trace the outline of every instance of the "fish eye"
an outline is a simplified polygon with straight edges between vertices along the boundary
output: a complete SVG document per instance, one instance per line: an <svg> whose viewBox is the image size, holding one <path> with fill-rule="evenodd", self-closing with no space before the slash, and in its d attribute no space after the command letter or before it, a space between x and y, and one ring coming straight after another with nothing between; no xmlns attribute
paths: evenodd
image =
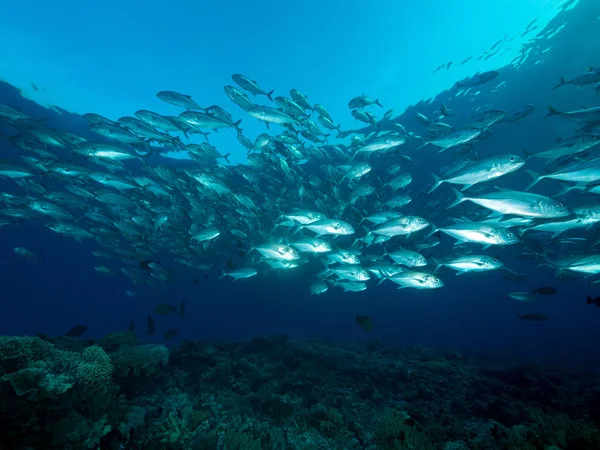
<svg viewBox="0 0 600 450"><path fill-rule="evenodd" d="M515 160L515 158L514 157L510 157L509 160L509 161L514 162Z"/></svg>
<svg viewBox="0 0 600 450"><path fill-rule="evenodd" d="M557 203L557 205L560 209L561 208L564 206L563 203L559 203L561 202Z"/></svg>

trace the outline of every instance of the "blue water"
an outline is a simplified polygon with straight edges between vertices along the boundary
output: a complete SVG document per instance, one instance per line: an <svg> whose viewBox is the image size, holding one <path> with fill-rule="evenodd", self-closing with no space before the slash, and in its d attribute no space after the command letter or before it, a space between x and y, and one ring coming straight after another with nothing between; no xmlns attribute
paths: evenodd
<svg viewBox="0 0 600 450"><path fill-rule="evenodd" d="M542 150L574 132L572 124L557 118L544 119L547 102L564 111L599 104L592 86L577 90L572 85L550 92L561 75L571 79L600 61L600 6L593 0L566 3L564 11L545 2L504 1L493 4L470 1L455 9L441 1L429 2L426 8L393 2L367 7L361 2L305 2L291 5L279 2L189 7L182 2L166 5L106 3L95 11L77 2L65 2L58 10L41 2L12 3L0 22L0 42L11 42L3 59L0 103L15 107L56 127L89 136L80 114L93 111L114 119L142 108L173 115L178 111L154 97L156 91L168 89L190 94L202 104L221 104L241 119L243 112L229 102L221 91L232 73L244 73L280 96L297 87L313 101L325 105L343 129L361 127L350 117L347 100L364 92L400 114L407 129L418 131L415 112L432 116L443 100L456 114L449 121L455 124L465 122L477 107L511 109L534 103L536 112L522 122L495 126L492 138L476 144L479 155ZM389 345L438 347L496 355L519 360L599 369L600 309L584 305L586 294L600 295L598 287L585 280L556 281L553 270L509 255L504 262L519 273L532 271L527 282L508 283L496 272L455 277L449 270L443 272L445 287L437 292L398 291L390 282L376 288L373 281L366 292L344 294L334 289L317 298L307 295L313 274L303 268L278 274L273 272L247 280L218 279L223 260L215 260L206 280L203 273L179 267L163 288L141 289L139 298L129 298L124 291L133 287L123 275L107 277L93 270L98 263L89 253L98 246L63 238L36 222L7 226L0 229L1 334L62 334L79 322L89 327L85 338L98 338L107 333L125 329L134 315L140 328L157 304L187 302L185 317L155 317L158 333L140 337L147 342L162 342L164 330L180 327L181 332L169 345L188 339L244 339L263 334L284 334L297 338L324 338L340 341L378 339ZM415 198L431 181L430 173L455 161L450 151L441 155L428 148L435 160L409 153L414 158L412 194ZM464 97L449 97L453 82L488 68L499 70L499 78ZM478 57L504 36L517 37L534 18L550 11L557 14L523 39L502 43L502 55L477 62ZM529 305L511 300L506 294L546 285L556 286L558 294ZM225 153L233 150L232 164L244 164L244 153L231 130L222 130L210 141ZM12 251L15 246L26 246L42 259L37 265L23 261ZM370 315L377 327L368 335L353 322L356 313ZM265 126L244 115L244 133L252 138L265 131ZM517 320L517 316L533 311L544 313L549 320L538 324ZM521 170L510 180L510 187L525 188L530 178ZM0 179L0 191L20 192L13 182ZM14 149L1 140L2 160L14 157ZM544 181L535 192L553 194L554 182ZM450 200L452 193L446 185L436 193ZM453 66L433 74L436 67L452 60ZM447 255L452 239L441 238ZM529 51L526 61L510 62ZM457 66L472 54L473 62Z"/></svg>

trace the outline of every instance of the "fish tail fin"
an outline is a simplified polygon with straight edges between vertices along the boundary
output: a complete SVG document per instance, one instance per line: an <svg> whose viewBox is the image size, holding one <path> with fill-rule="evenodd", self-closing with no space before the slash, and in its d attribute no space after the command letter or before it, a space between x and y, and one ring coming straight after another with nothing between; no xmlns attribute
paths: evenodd
<svg viewBox="0 0 600 450"><path fill-rule="evenodd" d="M551 117L549 116L559 115L560 113L559 111L554 108L550 105L547 105L547 108L548 112L545 117Z"/></svg>
<svg viewBox="0 0 600 450"><path fill-rule="evenodd" d="M526 171L533 179L531 183L524 189L524 191L528 191L530 189L540 181L544 177L540 175L536 172L531 170L526 170Z"/></svg>
<svg viewBox="0 0 600 450"><path fill-rule="evenodd" d="M266 94L270 101L273 102L272 94L274 93L274 90L272 90Z"/></svg>
<svg viewBox="0 0 600 450"><path fill-rule="evenodd" d="M209 142L208 136L210 135L210 132L200 132L200 135L201 133L208 144Z"/></svg>
<svg viewBox="0 0 600 450"><path fill-rule="evenodd" d="M223 157L227 162L227 163L231 164L229 160L229 157L231 153L225 153L227 154L223 155Z"/></svg>
<svg viewBox="0 0 600 450"><path fill-rule="evenodd" d="M343 139L347 137L350 133L351 132L346 131L342 131L338 129L338 133L337 138L339 139Z"/></svg>
<svg viewBox="0 0 600 450"><path fill-rule="evenodd" d="M436 266L434 270L434 273L436 273L443 264L435 258L433 256L432 259L434 262L434 263Z"/></svg>
<svg viewBox="0 0 600 450"><path fill-rule="evenodd" d="M218 278L221 279L227 276L228 275L223 268L222 270L221 268L222 275Z"/></svg>
<svg viewBox="0 0 600 450"><path fill-rule="evenodd" d="M446 181L444 180L443 180L435 174L433 173L431 173L434 179L434 184L430 190L429 189L428 194L433 192L435 190L442 184Z"/></svg>
<svg viewBox="0 0 600 450"><path fill-rule="evenodd" d="M386 276L382 276L379 280L377 284L378 287L380 285L387 279L389 278Z"/></svg>
<svg viewBox="0 0 600 450"><path fill-rule="evenodd" d="M429 145L430 142L428 141L424 141L422 144L417 147L416 151L418 151L424 148L428 145Z"/></svg>
<svg viewBox="0 0 600 450"><path fill-rule="evenodd" d="M426 235L424 239L426 239L433 235L439 231L439 228L437 227L432 223L431 224L431 231Z"/></svg>
<svg viewBox="0 0 600 450"><path fill-rule="evenodd" d="M523 155L525 156L524 160L527 161L529 159L534 155L531 153L526 149L522 149Z"/></svg>
<svg viewBox="0 0 600 450"><path fill-rule="evenodd" d="M559 84L558 84L551 90L555 90L567 83L565 79L561 75Z"/></svg>
<svg viewBox="0 0 600 450"><path fill-rule="evenodd" d="M303 225L299 225L293 232L292 235L295 235L303 229L304 227Z"/></svg>
<svg viewBox="0 0 600 450"><path fill-rule="evenodd" d="M445 209L449 209L453 208L463 202L467 199L461 192L456 189L452 188L453 191L456 196L456 199Z"/></svg>
<svg viewBox="0 0 600 450"><path fill-rule="evenodd" d="M339 131L338 132L338 139L341 133L342 133L341 128L341 124L339 124L336 128L335 126L335 130Z"/></svg>
<svg viewBox="0 0 600 450"><path fill-rule="evenodd" d="M587 297L586 301L585 305L592 304L594 303L594 298L588 295L585 297Z"/></svg>
<svg viewBox="0 0 600 450"><path fill-rule="evenodd" d="M379 99L376 99L375 102L375 104L381 107L382 107L384 106L380 103Z"/></svg>
<svg viewBox="0 0 600 450"><path fill-rule="evenodd" d="M241 123L243 119L241 119L233 123L234 128L235 127L238 132L242 132L243 131L239 126Z"/></svg>

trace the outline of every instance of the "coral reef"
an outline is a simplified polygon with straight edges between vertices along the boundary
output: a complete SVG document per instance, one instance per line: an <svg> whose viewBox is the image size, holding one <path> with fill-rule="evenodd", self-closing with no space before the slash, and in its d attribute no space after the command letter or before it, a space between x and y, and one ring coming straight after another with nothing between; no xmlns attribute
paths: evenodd
<svg viewBox="0 0 600 450"><path fill-rule="evenodd" d="M169 349L160 345L137 345L134 334L122 333L105 337L98 342L32 337L0 337L0 450L61 450L173 450L177 449L244 450L262 449L301 450L337 449L428 450L512 449L517 450L600 449L600 376L569 370L483 361L454 353L420 348L392 349L373 343L339 346L319 342L296 342L283 336L261 337L243 343L186 341L178 348Z"/></svg>

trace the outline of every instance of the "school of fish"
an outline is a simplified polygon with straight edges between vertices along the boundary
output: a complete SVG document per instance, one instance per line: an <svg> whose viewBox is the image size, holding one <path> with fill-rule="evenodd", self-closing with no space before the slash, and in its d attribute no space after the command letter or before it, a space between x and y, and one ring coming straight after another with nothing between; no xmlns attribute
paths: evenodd
<svg viewBox="0 0 600 450"><path fill-rule="evenodd" d="M394 116L378 100L362 94L348 101L351 116L362 125L355 130L342 130L323 104L313 103L297 88L278 96L247 77L236 73L223 92L235 107L233 113L219 105L203 106L190 96L171 91L159 91L156 97L181 109L178 115L168 116L147 110L132 111L132 116L110 119L94 113L84 114L92 138L56 128L9 105L0 104L0 131L3 135L0 175L19 186L0 191L0 228L24 221L41 222L53 232L76 239L96 241L97 272L112 274L116 263L135 286L152 286L166 282L177 266L206 272L216 263L222 267L222 276L238 280L307 266L313 275L306 292L318 296L333 288L354 292L372 289L385 281L407 289L441 289L444 278L456 274L502 270L508 280L523 277L502 262L503 249L514 248L513 254L555 268L558 277L573 276L589 277L600 273L600 250L586 232L600 221L600 205L593 200L600 192L600 155L593 153L600 140L600 107L582 108L562 112L548 105L548 120L574 121L573 135L557 141L551 148L536 149L524 154L480 155L473 151L481 140L493 139L496 126L524 121L536 108L531 104L512 111L493 109L475 111L468 123L450 125L445 120L454 114L445 104L441 105L439 118ZM459 163L438 173L434 166L428 191L410 192L413 163L452 150ZM247 151L247 164L228 165L228 156L210 144L210 135L222 128L236 134L240 145ZM457 95L492 82L500 73L490 70L457 82L450 95ZM556 90L600 83L600 68L593 68L571 80L561 78ZM190 159L185 168L175 168L166 157L161 164L149 163L150 158L170 151L187 152ZM521 190L505 188L514 172L526 170L533 176L530 186ZM265 133L251 139L243 133L243 122L257 119L266 125ZM443 238L456 243L444 258L430 255ZM553 197L534 193L539 184L554 183L561 188ZM14 251L32 262L38 257L23 246ZM514 292L510 297L527 301L534 297L528 292ZM577 192L565 204L559 198ZM584 234L562 234L579 228ZM532 170L546 163L544 173ZM127 295L139 296L134 287Z"/></svg>

